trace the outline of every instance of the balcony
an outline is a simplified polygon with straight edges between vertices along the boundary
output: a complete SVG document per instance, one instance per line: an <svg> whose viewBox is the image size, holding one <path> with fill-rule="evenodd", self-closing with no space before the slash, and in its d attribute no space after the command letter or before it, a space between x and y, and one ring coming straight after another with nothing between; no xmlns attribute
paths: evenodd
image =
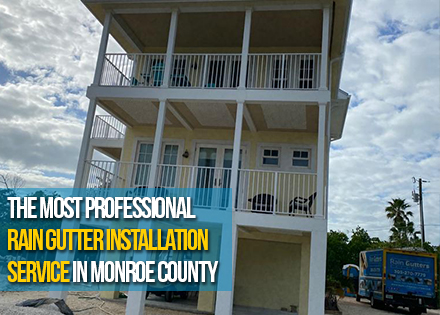
<svg viewBox="0 0 440 315"><path fill-rule="evenodd" d="M318 90L320 83L321 53L255 54L248 54L248 59L246 75L246 88L254 90ZM173 66L169 80L169 87L173 88L198 89L235 89L239 86L241 66L241 54L174 54L172 60ZM165 63L165 54L105 54L100 83L101 86L125 87L143 87L156 88L162 86L164 77Z"/></svg>
<svg viewBox="0 0 440 315"><path fill-rule="evenodd" d="M239 169L237 198L234 207L235 211L270 214L309 217L316 217L316 206L317 176L313 173L300 173L245 169ZM106 161L91 160L86 162L86 177L83 187L90 188L127 188L142 189L147 187L150 173L150 163L133 163ZM163 189L172 188L230 188L231 178L231 169L225 168L204 167L184 165L158 165L155 182L155 187ZM215 207L225 208L230 197L229 191L223 190L218 191L208 189L196 194L193 199L193 205L210 208Z"/></svg>
<svg viewBox="0 0 440 315"><path fill-rule="evenodd" d="M94 119L92 131L90 137L90 143L92 147L101 153L113 159L118 160L120 159L125 135L126 127L121 121L110 115L96 115Z"/></svg>
<svg viewBox="0 0 440 315"><path fill-rule="evenodd" d="M96 115L95 118L92 132L91 137L93 139L123 139L125 135L125 130L126 128L124 124L118 120L114 116L108 115Z"/></svg>

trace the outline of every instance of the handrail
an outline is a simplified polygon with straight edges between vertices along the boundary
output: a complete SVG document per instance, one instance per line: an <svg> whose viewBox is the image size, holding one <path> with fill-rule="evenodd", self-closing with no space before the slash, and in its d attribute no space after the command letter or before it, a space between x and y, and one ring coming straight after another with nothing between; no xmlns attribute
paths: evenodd
<svg viewBox="0 0 440 315"><path fill-rule="evenodd" d="M124 138L125 134L125 130L126 128L124 124L118 120L114 116L108 115L97 115L94 122L93 129L91 137L95 139L120 139Z"/></svg>
<svg viewBox="0 0 440 315"><path fill-rule="evenodd" d="M118 68L111 60L107 58L107 55L105 58L109 64L115 68L117 72L118 72L127 80L129 80L129 78L120 70Z"/></svg>
<svg viewBox="0 0 440 315"><path fill-rule="evenodd" d="M246 84L246 89L295 90L315 90L319 88L320 82L321 53L248 53ZM224 89L235 89L239 85L241 70L241 53L173 53L172 66L170 77L169 86L173 88ZM105 55L100 84L105 86L156 87L162 86L166 59L166 54L142 53L110 53Z"/></svg>
<svg viewBox="0 0 440 315"><path fill-rule="evenodd" d="M307 217L316 217L316 209L317 175L313 173L305 173L252 169L239 169L238 176L239 187L236 194L237 198L233 203L235 210L248 212ZM230 191L232 168L196 166L192 165L181 165L159 164L156 172L155 187L184 189L191 188L217 188L217 191L207 190L196 194L195 205L226 207L231 197ZM88 173L86 187L91 188L131 188L148 185L151 167L150 163L103 161L102 160L86 160Z"/></svg>

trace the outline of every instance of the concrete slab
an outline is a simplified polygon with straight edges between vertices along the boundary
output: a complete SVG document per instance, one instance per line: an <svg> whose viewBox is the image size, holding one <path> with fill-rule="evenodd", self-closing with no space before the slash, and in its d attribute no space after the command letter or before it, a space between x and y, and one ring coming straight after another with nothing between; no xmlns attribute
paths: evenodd
<svg viewBox="0 0 440 315"><path fill-rule="evenodd" d="M149 307L179 311L196 314L210 314L210 313L199 311L197 309L197 296L192 297L190 292L188 299L182 299L178 297L174 297L173 302L166 302L163 296L156 296L151 293L146 301L145 305Z"/></svg>
<svg viewBox="0 0 440 315"><path fill-rule="evenodd" d="M299 315L296 313L294 313L286 311L267 309L263 308L252 307L238 306L234 306L233 313L235 315L288 315L286 314L295 315Z"/></svg>

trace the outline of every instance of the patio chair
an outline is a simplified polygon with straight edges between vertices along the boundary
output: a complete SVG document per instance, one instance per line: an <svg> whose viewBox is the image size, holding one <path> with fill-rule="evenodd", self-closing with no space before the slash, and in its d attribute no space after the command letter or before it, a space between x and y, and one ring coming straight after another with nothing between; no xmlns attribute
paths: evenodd
<svg viewBox="0 0 440 315"><path fill-rule="evenodd" d="M259 213L273 213L274 206L277 202L276 198L270 194L262 193L263 194L258 194L251 198L247 200L252 203L252 212Z"/></svg>
<svg viewBox="0 0 440 315"><path fill-rule="evenodd" d="M175 87L191 87L191 84L187 76L186 75L174 74L173 73L172 80L172 86Z"/></svg>
<svg viewBox="0 0 440 315"><path fill-rule="evenodd" d="M292 200L290 201L289 206L289 213L294 215L295 213L299 213L300 210L303 214L310 215L312 214L311 211L312 206L317 194L316 192L307 198L300 197L296 197Z"/></svg>

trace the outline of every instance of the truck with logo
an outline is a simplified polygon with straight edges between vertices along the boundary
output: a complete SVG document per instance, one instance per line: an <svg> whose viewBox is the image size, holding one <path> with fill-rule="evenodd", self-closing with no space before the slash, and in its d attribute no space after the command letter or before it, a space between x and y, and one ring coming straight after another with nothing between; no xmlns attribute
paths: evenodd
<svg viewBox="0 0 440 315"><path fill-rule="evenodd" d="M436 291L437 293L437 256L424 252L389 249L379 249L377 250L364 251L360 253L360 268L358 292L356 298L358 302L363 298L369 299L372 307L377 308L385 305L395 307L406 307L410 309L410 313L415 315L426 313L428 308L437 308Z"/></svg>

